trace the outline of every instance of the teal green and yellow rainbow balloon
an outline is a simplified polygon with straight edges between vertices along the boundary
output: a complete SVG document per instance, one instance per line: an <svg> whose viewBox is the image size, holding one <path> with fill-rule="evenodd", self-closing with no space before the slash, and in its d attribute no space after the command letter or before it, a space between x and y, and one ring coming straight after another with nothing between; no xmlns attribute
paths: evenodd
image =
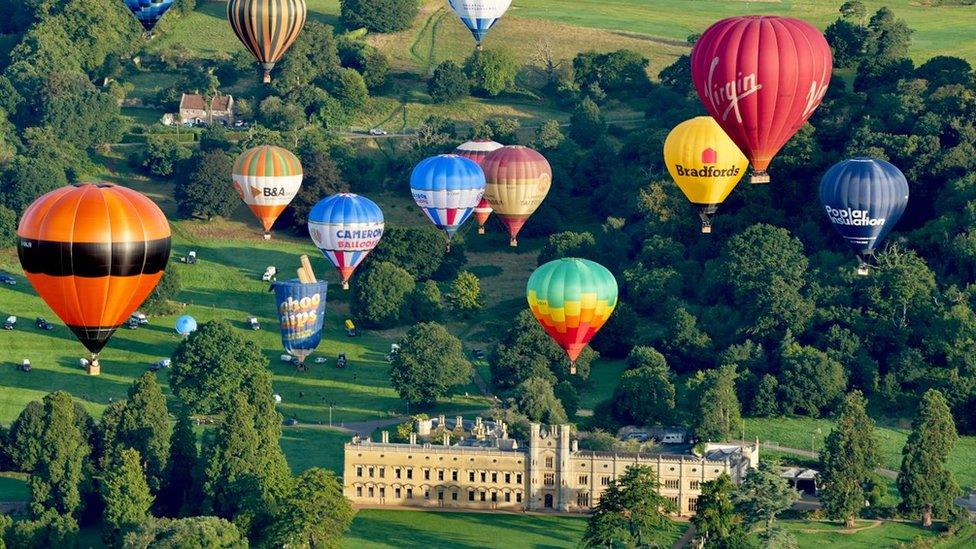
<svg viewBox="0 0 976 549"><path fill-rule="evenodd" d="M547 263L536 269L527 282L527 300L532 313L551 337L566 351L571 363L570 373L575 373L575 363L583 348L607 321L617 304L618 292L617 282L611 272L604 267L592 261L576 258L564 258Z"/></svg>

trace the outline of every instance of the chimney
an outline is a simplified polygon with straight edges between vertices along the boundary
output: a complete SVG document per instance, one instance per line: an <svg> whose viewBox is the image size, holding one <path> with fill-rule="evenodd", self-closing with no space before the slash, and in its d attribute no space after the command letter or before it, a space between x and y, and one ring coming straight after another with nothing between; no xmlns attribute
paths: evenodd
<svg viewBox="0 0 976 549"><path fill-rule="evenodd" d="M410 433L409 444L412 445L416 445L417 443L417 434L415 433Z"/></svg>
<svg viewBox="0 0 976 549"><path fill-rule="evenodd" d="M477 416L475 421L475 425L480 427L482 424L482 418L479 416Z"/></svg>
<svg viewBox="0 0 976 549"><path fill-rule="evenodd" d="M446 429L446 419L444 414L442 414L438 416L439 423L438 425L443 428Z"/></svg>
<svg viewBox="0 0 976 549"><path fill-rule="evenodd" d="M445 432L443 436L443 445L446 446L450 446L450 434L446 432Z"/></svg>
<svg viewBox="0 0 976 549"><path fill-rule="evenodd" d="M462 428L463 428L463 419L461 415L457 416L456 417L455 429Z"/></svg>
<svg viewBox="0 0 976 549"><path fill-rule="evenodd" d="M389 432L387 431L382 431L381 439L382 443L386 444L389 443Z"/></svg>
<svg viewBox="0 0 976 549"><path fill-rule="evenodd" d="M571 443L571 449L572 453L576 453L579 451L578 444L578 440L573 439Z"/></svg>

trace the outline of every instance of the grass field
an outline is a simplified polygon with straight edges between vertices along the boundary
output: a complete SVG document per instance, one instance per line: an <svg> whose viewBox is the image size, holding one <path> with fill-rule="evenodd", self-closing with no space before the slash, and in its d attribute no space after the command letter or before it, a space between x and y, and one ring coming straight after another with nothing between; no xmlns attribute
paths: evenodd
<svg viewBox="0 0 976 549"><path fill-rule="evenodd" d="M27 487L24 475L17 473L0 473L0 502L7 502L28 501L30 497L30 493Z"/></svg>
<svg viewBox="0 0 976 549"><path fill-rule="evenodd" d="M825 438L833 427L833 421L822 419L798 418L746 418L745 439L750 440L758 437L763 441L771 441L783 446L808 450L812 448L818 451L823 449ZM948 467L954 474L961 487L976 488L976 469L973 465L972 457L976 451L976 437L961 437L949 459ZM877 432L882 454L883 467L897 471L901 463L901 451L906 441L909 430L901 427L879 426Z"/></svg>
<svg viewBox="0 0 976 549"><path fill-rule="evenodd" d="M846 530L840 523L800 521L787 520L779 522L793 533L801 548L814 548L827 546L838 549L869 549L894 547L936 537L939 532L922 528L915 523L860 521L853 530Z"/></svg>
<svg viewBox="0 0 976 549"><path fill-rule="evenodd" d="M585 519L570 517L508 514L425 512L409 511L361 510L355 519L350 533L345 540L344 547L351 549L371 549L413 547L428 547L433 548L448 547L459 549L493 547L512 549L521 548L545 548L576 547L585 529ZM669 547L684 531L686 524L677 524L677 529L663 536L660 547Z"/></svg>

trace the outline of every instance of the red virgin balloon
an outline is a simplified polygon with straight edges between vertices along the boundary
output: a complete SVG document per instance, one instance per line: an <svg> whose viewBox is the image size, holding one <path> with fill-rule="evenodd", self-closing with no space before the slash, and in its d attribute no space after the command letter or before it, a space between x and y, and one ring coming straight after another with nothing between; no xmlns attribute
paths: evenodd
<svg viewBox="0 0 976 549"><path fill-rule="evenodd" d="M769 177L766 171L772 158L810 117L822 101L831 77L832 65L831 49L821 32L806 22L793 18L770 16L743 16L721 20L707 29L696 43L691 57L692 75L698 95L706 109L750 160L754 171L751 183L769 183Z"/></svg>

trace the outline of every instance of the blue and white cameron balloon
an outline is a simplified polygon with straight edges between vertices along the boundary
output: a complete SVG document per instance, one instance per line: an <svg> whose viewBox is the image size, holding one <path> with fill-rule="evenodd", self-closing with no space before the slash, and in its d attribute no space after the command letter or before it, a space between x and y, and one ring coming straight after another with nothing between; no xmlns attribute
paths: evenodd
<svg viewBox="0 0 976 549"><path fill-rule="evenodd" d="M384 216L380 208L370 199L352 193L341 193L326 198L318 202L311 210L308 221L309 233L314 243L339 271L343 289L349 289L348 282L354 271L379 242L384 232Z"/></svg>
<svg viewBox="0 0 976 549"><path fill-rule="evenodd" d="M470 216L483 197L486 185L485 175L478 163L457 155L450 154L431 157L420 162L414 169L411 176L411 192L415 201L436 227L446 233L449 247L451 238Z"/></svg>
<svg viewBox="0 0 976 549"><path fill-rule="evenodd" d="M479 47L490 29L494 26L509 8L512 0L449 0L450 6L473 35Z"/></svg>

